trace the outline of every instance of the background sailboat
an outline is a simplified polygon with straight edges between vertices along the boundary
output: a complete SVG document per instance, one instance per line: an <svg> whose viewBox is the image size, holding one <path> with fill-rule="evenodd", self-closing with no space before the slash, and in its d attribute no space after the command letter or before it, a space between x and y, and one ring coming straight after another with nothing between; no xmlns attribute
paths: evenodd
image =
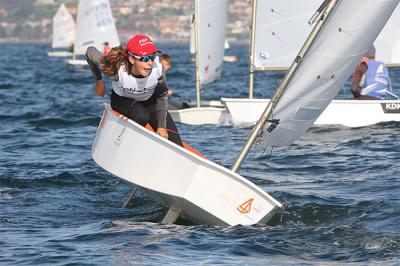
<svg viewBox="0 0 400 266"><path fill-rule="evenodd" d="M72 60L68 60L68 64L78 65L87 64L85 60L77 60L75 56L84 54L89 46L93 46L102 52L103 43L108 42L112 48L113 47L120 45L119 39L114 22L110 5L108 0L81 0L78 6L77 27L73 58Z"/></svg>
<svg viewBox="0 0 400 266"><path fill-rule="evenodd" d="M320 125L328 125L339 124L353 127L364 126L385 121L400 121L400 113L396 113L396 110L392 110L386 108L387 104L395 106L400 102L396 100L384 101L380 101L376 100L372 101L346 100L333 100L316 121L315 124ZM245 125L254 124L258 119L260 115L267 105L270 99L242 99L224 98L222 99L229 112L232 123L238 125ZM262 60L261 56L265 51L260 49L254 52L253 58L259 58L258 63L267 64L268 60ZM258 65L257 60L254 60L253 70L264 69L271 69L266 65ZM253 91L252 89L253 83L252 70L250 70L250 75L249 98L252 98ZM256 37L254 47L267 47L266 40L261 40L261 44L258 44ZM276 36L275 31L265 31L259 36ZM285 55L270 61L275 62L284 62L281 58L285 59ZM279 10L271 6L264 6L262 10ZM303 27L309 24L304 20L302 21ZM256 1L257 5L260 3L265 3L268 1ZM272 70L282 69L274 65ZM347 78L354 70L350 69ZM321 76L320 79L328 79ZM347 34L356 35L352 32ZM274 43L272 39L268 42ZM254 6L257 11L258 6ZM258 17L256 13L256 22ZM287 32L293 32L286 29ZM269 1L270 5L273 2ZM257 27L255 31L257 34ZM268 53L266 57L268 58Z"/></svg>
<svg viewBox="0 0 400 266"><path fill-rule="evenodd" d="M225 38L224 45L224 49L226 50L230 48L230 44L228 40L226 39Z"/></svg>
<svg viewBox="0 0 400 266"><path fill-rule="evenodd" d="M76 27L75 22L71 14L65 6L64 4L61 4L54 17L53 18L53 23L52 48L66 48L70 49L73 46L76 32ZM57 57L61 57L72 56L72 51L52 51L47 53L49 57L50 56Z"/></svg>
<svg viewBox="0 0 400 266"><path fill-rule="evenodd" d="M287 82L287 87L278 100L273 97L272 108L272 118L281 120L266 124L264 132L264 139L269 145L276 146L288 145L300 137L317 119L344 84L361 58L371 46L400 0L386 1L367 0L360 6L358 0L346 0L344 1L337 1L337 5L332 14L323 28L304 59L298 58L293 64L297 66L295 74ZM372 19L360 24L358 19L365 14L370 14ZM334 3L334 0L324 2Z"/></svg>
<svg viewBox="0 0 400 266"><path fill-rule="evenodd" d="M224 45L226 32L227 10L228 0L222 0L216 1L210 0L195 0L194 32L196 67L196 107L178 110L170 110L171 115L175 121L188 124L217 124L221 121L223 112L226 110L221 107L219 100L214 106L219 106L219 108L210 106L206 107L201 106L201 89L205 86L219 79L221 75L224 53Z"/></svg>
<svg viewBox="0 0 400 266"><path fill-rule="evenodd" d="M230 62L232 63L237 61L237 56L235 55L224 55L223 60L225 62ZM225 50L231 49L230 48L230 44L228 40L226 39L225 38L224 46Z"/></svg>

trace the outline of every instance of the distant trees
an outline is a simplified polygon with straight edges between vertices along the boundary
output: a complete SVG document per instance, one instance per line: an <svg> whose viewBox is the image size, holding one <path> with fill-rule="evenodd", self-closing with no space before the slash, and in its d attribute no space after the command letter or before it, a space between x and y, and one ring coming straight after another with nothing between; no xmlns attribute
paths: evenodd
<svg viewBox="0 0 400 266"><path fill-rule="evenodd" d="M46 32L41 25L33 25L25 23L26 24L17 24L13 31L9 34L13 37L16 37L22 39L44 39L48 38L49 34L50 33ZM8 37L4 35L0 37Z"/></svg>
<svg viewBox="0 0 400 266"><path fill-rule="evenodd" d="M1 26L0 27L0 38L4 38L6 36L6 32L4 28Z"/></svg>

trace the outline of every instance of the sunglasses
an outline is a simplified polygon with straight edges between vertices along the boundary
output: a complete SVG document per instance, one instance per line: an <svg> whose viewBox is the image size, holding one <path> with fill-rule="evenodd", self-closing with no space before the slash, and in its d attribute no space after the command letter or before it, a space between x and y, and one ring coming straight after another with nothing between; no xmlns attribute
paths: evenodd
<svg viewBox="0 0 400 266"><path fill-rule="evenodd" d="M146 62L150 61L150 60L154 62L157 56L157 55L140 56L139 56L129 53L132 56L136 58L141 62Z"/></svg>

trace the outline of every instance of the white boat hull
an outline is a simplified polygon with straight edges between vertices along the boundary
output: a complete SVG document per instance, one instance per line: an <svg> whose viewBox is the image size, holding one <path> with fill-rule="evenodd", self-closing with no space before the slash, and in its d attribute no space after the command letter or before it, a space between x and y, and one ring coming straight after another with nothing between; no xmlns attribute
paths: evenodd
<svg viewBox="0 0 400 266"><path fill-rule="evenodd" d="M87 61L85 60L69 59L68 61L67 59L67 64L71 65L75 65L82 66L88 65Z"/></svg>
<svg viewBox="0 0 400 266"><path fill-rule="evenodd" d="M72 57L73 54L71 52L65 51L54 51L50 52L47 52L47 55L50 57Z"/></svg>
<svg viewBox="0 0 400 266"><path fill-rule="evenodd" d="M219 100L201 100L200 103L201 106L204 107L214 107L223 108L225 107L223 103ZM189 106L192 107L196 107L196 102L194 101L192 102L188 102Z"/></svg>
<svg viewBox="0 0 400 266"><path fill-rule="evenodd" d="M225 108L213 107L201 107L199 108L190 108L175 110L170 110L169 112L172 118L175 122L192 125L212 124L217 125L224 125L227 121L227 115L226 117L227 112Z"/></svg>
<svg viewBox="0 0 400 266"><path fill-rule="evenodd" d="M274 214L282 208L281 204L261 189L243 177L223 167L190 152L151 132L125 117L117 114L107 105L100 123L92 149L92 156L96 163L109 172L144 189L153 198L169 208L173 206L182 210L181 214L186 218L196 223L215 225L238 225L265 224Z"/></svg>
<svg viewBox="0 0 400 266"><path fill-rule="evenodd" d="M400 100L333 100L317 119L313 125L341 125L349 127L357 127L366 126L382 122L395 121L400 121ZM239 125L246 126L255 124L268 104L269 99L245 99L221 98L222 101L225 105L231 117L231 122L235 125ZM280 117L273 117L278 119Z"/></svg>

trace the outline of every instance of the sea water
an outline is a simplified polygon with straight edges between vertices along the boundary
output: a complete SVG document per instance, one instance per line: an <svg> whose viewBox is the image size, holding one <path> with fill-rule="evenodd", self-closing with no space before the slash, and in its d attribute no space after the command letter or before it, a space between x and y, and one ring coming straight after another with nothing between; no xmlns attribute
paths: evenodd
<svg viewBox="0 0 400 266"><path fill-rule="evenodd" d="M155 265L168 264L191 265L270 265L307 264L336 265L345 263L396 265L400 263L400 153L399 149L400 123L385 123L362 128L328 127L314 127L293 145L271 150L262 145L255 146L238 172L253 182L284 204L285 210L276 216L265 226L245 226L223 227L193 224L182 219L175 225L160 225L166 209L140 191L129 210L121 207L132 189L132 185L108 173L95 164L91 157L90 150L103 109L102 102L109 102L109 95L104 98L95 96L93 89L94 82L89 68L65 65L64 58L47 58L48 44L0 44L0 265ZM250 132L250 128L205 125L193 126L177 124L183 139L211 159L227 167L231 166ZM204 89L202 96L205 101L222 97L246 97L248 80L248 51L246 46L234 46L228 53L238 55L238 63L224 63L221 80ZM173 68L168 72L169 84L175 94L175 99L194 100L194 64L190 57L187 45L160 45L161 50L173 56ZM255 91L256 97L270 97L282 77L280 73L256 73ZM390 70L394 92L400 94L400 70ZM351 98L350 81L336 98ZM148 161L149 179L152 167L157 167L157 161Z"/></svg>

